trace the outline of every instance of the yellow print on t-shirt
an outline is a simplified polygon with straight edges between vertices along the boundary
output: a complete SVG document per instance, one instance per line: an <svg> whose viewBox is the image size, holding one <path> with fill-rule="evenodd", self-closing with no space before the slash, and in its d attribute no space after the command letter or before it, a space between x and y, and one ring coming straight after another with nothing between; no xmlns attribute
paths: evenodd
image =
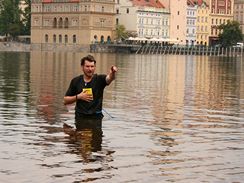
<svg viewBox="0 0 244 183"><path fill-rule="evenodd" d="M84 92L90 95L93 95L92 90L92 88L83 88L83 92Z"/></svg>

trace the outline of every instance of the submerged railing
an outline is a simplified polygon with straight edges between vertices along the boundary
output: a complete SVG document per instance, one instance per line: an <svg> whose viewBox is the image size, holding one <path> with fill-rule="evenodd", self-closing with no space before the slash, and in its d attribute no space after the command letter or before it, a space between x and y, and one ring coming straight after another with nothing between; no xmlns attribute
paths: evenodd
<svg viewBox="0 0 244 183"><path fill-rule="evenodd" d="M168 46L148 45L142 45L136 52L136 54L166 54L185 55L210 55L225 56L230 56L243 55L244 50L240 47L226 47L228 48L221 47L217 47L197 46Z"/></svg>
<svg viewBox="0 0 244 183"><path fill-rule="evenodd" d="M243 48L239 47L226 47L197 46L192 46L172 45L168 46L164 45L150 44L91 44L90 47L90 51L93 52L122 52L126 53L145 54L162 54L167 55L165 54L184 55L207 55L212 56L210 55L223 56L234 56L243 55L244 51Z"/></svg>

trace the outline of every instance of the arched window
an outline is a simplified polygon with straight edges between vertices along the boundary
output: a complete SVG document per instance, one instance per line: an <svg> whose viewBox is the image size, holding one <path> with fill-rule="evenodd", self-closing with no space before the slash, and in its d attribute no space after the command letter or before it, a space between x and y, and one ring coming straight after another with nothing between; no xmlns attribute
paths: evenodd
<svg viewBox="0 0 244 183"><path fill-rule="evenodd" d="M48 36L49 35L45 34L45 43L48 43Z"/></svg>
<svg viewBox="0 0 244 183"><path fill-rule="evenodd" d="M56 16L53 20L53 28L57 28L57 19Z"/></svg>
<svg viewBox="0 0 244 183"><path fill-rule="evenodd" d="M53 43L56 43L56 35L54 33L53 38Z"/></svg>
<svg viewBox="0 0 244 183"><path fill-rule="evenodd" d="M68 18L66 16L64 23L64 28L68 28Z"/></svg>
<svg viewBox="0 0 244 183"><path fill-rule="evenodd" d="M62 28L63 26L63 19L61 18L59 18L58 25L59 28Z"/></svg>
<svg viewBox="0 0 244 183"><path fill-rule="evenodd" d="M68 43L68 35L65 35L65 43Z"/></svg>
<svg viewBox="0 0 244 183"><path fill-rule="evenodd" d="M100 42L103 43L104 43L104 36L102 34Z"/></svg>
<svg viewBox="0 0 244 183"><path fill-rule="evenodd" d="M62 35L60 33L59 38L59 43L62 43Z"/></svg>
<svg viewBox="0 0 244 183"><path fill-rule="evenodd" d="M111 43L111 37L109 35L107 38L107 43Z"/></svg>
<svg viewBox="0 0 244 183"><path fill-rule="evenodd" d="M98 40L96 39L98 39L97 35L94 35L94 43L98 43Z"/></svg>
<svg viewBox="0 0 244 183"><path fill-rule="evenodd" d="M76 43L76 35L73 35L73 43Z"/></svg>

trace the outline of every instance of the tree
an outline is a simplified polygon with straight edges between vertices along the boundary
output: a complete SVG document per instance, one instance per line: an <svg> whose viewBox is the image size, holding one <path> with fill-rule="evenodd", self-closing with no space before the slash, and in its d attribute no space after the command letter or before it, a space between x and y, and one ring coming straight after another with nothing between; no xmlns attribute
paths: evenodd
<svg viewBox="0 0 244 183"><path fill-rule="evenodd" d="M22 20L23 24L24 28L23 26L23 30L22 34L26 35L30 35L31 21L31 0L24 0L24 3L25 7L23 13L23 18Z"/></svg>
<svg viewBox="0 0 244 183"><path fill-rule="evenodd" d="M225 47L228 47L234 45L238 42L239 42L243 40L242 31L240 27L240 24L236 21L228 21L227 24L222 24L218 27L221 31L221 33L219 35L219 40L221 44Z"/></svg>
<svg viewBox="0 0 244 183"><path fill-rule="evenodd" d="M123 40L127 38L128 36L128 34L127 33L124 25L117 25L116 30L116 39L119 40Z"/></svg>
<svg viewBox="0 0 244 183"><path fill-rule="evenodd" d="M3 0L1 4L0 17L0 31L2 35L11 36L14 38L21 33L22 26L23 26L20 18L21 14L21 11L19 7L19 1L21 0Z"/></svg>

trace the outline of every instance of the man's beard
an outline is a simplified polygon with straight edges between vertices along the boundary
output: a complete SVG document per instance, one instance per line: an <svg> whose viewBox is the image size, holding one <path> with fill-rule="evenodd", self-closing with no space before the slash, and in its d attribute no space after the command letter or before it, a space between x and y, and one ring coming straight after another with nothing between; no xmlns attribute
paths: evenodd
<svg viewBox="0 0 244 183"><path fill-rule="evenodd" d="M84 72L85 76L89 78L91 78L92 77L94 73L92 72Z"/></svg>

